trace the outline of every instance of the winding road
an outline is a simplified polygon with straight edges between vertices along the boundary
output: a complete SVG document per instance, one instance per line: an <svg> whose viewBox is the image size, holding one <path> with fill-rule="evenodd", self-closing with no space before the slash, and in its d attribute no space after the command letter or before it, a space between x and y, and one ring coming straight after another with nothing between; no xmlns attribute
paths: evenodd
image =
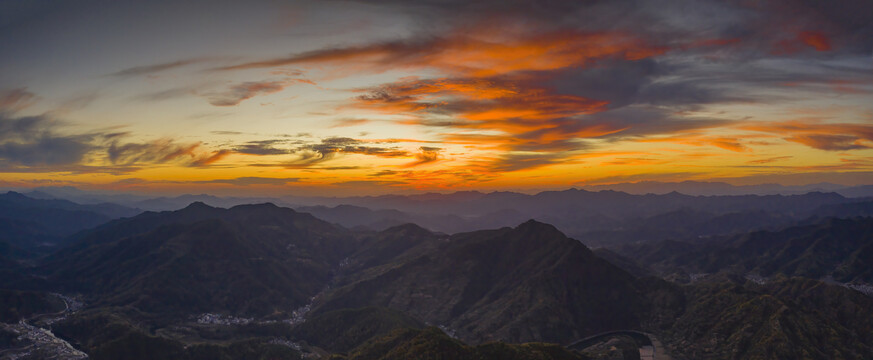
<svg viewBox="0 0 873 360"><path fill-rule="evenodd" d="M634 330L620 330L600 333L575 341L566 346L568 349L580 350L606 339L610 337L619 336L629 336L636 340L640 345L639 351L641 360L673 360L666 351L662 343L652 334Z"/></svg>

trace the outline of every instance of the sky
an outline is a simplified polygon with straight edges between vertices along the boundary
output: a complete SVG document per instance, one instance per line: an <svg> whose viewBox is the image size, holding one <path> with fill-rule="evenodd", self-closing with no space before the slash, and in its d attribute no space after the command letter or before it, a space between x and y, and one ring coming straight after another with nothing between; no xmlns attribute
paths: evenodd
<svg viewBox="0 0 873 360"><path fill-rule="evenodd" d="M397 1L0 1L0 6L0 187L74 186L84 189L168 194L202 192L229 195L366 195L431 191L552 189L638 181L723 181L734 184L778 183L792 185L826 182L848 185L873 184L873 1L759 0Z"/></svg>

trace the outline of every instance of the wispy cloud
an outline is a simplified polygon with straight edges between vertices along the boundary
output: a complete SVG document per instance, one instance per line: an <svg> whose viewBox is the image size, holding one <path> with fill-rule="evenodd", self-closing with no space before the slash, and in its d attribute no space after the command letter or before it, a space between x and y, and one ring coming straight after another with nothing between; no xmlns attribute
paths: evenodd
<svg viewBox="0 0 873 360"><path fill-rule="evenodd" d="M143 165L170 163L185 166L206 166L215 162L228 155L230 150L206 150L199 142L191 143L179 143L173 139L167 138L141 142L130 142L131 133L115 130L96 130L88 132L73 132L68 124L55 119L47 114L32 116L16 116L14 112L0 111L0 165L7 171L28 172L100 172L121 173L139 170Z"/></svg>
<svg viewBox="0 0 873 360"><path fill-rule="evenodd" d="M277 148L276 145L286 143L289 141L283 139L281 140L271 139L269 140L260 140L250 141L244 144L239 145L233 148L234 151L239 153L253 155L281 155L290 153L290 149Z"/></svg>
<svg viewBox="0 0 873 360"><path fill-rule="evenodd" d="M243 101L259 95L265 95L279 92L283 90L289 83L285 81L265 81L261 82L245 82L231 86L226 92L216 93L206 95L209 103L215 106L234 106L239 104Z"/></svg>
<svg viewBox="0 0 873 360"><path fill-rule="evenodd" d="M208 60L204 58L193 58L191 59L187 59L169 62L147 65L126 68L110 74L109 75L123 77L149 75L174 69L179 68L198 63L201 63Z"/></svg>
<svg viewBox="0 0 873 360"><path fill-rule="evenodd" d="M16 112L29 106L35 102L36 98L35 94L22 87L4 91L0 91L0 111L5 112Z"/></svg>
<svg viewBox="0 0 873 360"><path fill-rule="evenodd" d="M861 124L807 122L799 121L790 121L786 122L751 124L743 128L749 130L769 133L783 138L784 140L801 144L817 149L829 151L843 151L873 148L873 125Z"/></svg>

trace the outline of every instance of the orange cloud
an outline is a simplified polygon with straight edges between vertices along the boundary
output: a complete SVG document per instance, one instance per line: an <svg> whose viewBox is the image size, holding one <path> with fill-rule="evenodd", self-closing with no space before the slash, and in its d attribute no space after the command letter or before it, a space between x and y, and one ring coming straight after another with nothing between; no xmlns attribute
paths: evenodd
<svg viewBox="0 0 873 360"><path fill-rule="evenodd" d="M786 160L793 158L793 156L778 156L780 157L775 157L760 159L747 161L748 164L764 164L781 161Z"/></svg>
<svg viewBox="0 0 873 360"><path fill-rule="evenodd" d="M441 148L431 147L427 147L423 146L419 148L419 152L415 154L416 161L412 163L406 165L406 167L412 167L416 166L435 162L439 160L441 156L440 154L442 150Z"/></svg>
<svg viewBox="0 0 873 360"><path fill-rule="evenodd" d="M494 149L525 154L498 156L493 159L501 164L495 166L508 171L526 167L508 164L513 161L538 167L554 163L586 147L576 139L602 136L622 131L628 127L581 120L582 116L607 110L608 101L561 93L543 83L560 70L593 66L601 61L612 60L634 61L660 55L668 51L667 47L652 44L640 37L617 31L588 32L575 29L564 29L543 31L528 24L500 24L488 23L469 27L460 27L440 36L432 36L354 46L322 49L279 58L231 65L217 70L235 70L302 65L328 65L332 71L342 72L395 70L399 68L432 69L440 71L445 77L434 79L407 78L378 87L363 89L366 93L355 98L351 106L401 116L400 123L444 128L440 138L446 143L461 144L476 149ZM337 151L312 151L312 157L302 160L307 166L330 158L337 152L353 152L344 149ZM437 153L419 152L411 166L435 161ZM734 40L717 40L693 45L710 46L729 44ZM334 126L355 125L358 121L339 121ZM373 153L369 155L384 156L388 153Z"/></svg>
<svg viewBox="0 0 873 360"><path fill-rule="evenodd" d="M573 66L582 66L599 59L613 57L630 60L637 60L662 54L669 48L649 44L639 38L621 32L583 32L576 30L559 30L539 33L532 29L519 28L515 29L503 28L499 32L488 27L459 29L442 37L433 37L378 43L361 46L317 50L282 58L245 63L224 67L218 70L233 70L276 67L301 64L341 63L344 68L359 66L382 71L404 67L424 67L435 68L467 76L488 77L518 71L539 71L552 70Z"/></svg>
<svg viewBox="0 0 873 360"><path fill-rule="evenodd" d="M829 38L820 32L810 31L803 31L798 34L798 39L805 44L811 47L815 48L816 51L829 51L832 49Z"/></svg>
<svg viewBox="0 0 873 360"><path fill-rule="evenodd" d="M566 129L560 128L568 122L562 119L601 111L606 107L606 102L570 95L554 94L544 89L516 86L513 82L481 79L444 79L422 80L414 79L386 85L373 90L368 94L357 97L357 106L391 114L417 116L415 120L408 123L476 130L496 130L512 136L524 134L537 137L541 142L549 142L593 134L599 136L615 130L594 126L581 129ZM435 120L447 115L456 120L448 122Z"/></svg>
<svg viewBox="0 0 873 360"><path fill-rule="evenodd" d="M122 143L117 139L108 144L106 151L109 162L114 165L131 166L145 164L154 164L175 162L190 166L203 166L211 164L230 154L231 150L203 151L200 143L178 144L171 139L164 138L144 143Z"/></svg>
<svg viewBox="0 0 873 360"><path fill-rule="evenodd" d="M222 149L223 150L218 150L206 155L200 157L191 162L190 166L198 167L210 165L228 156L231 152L230 150Z"/></svg>
<svg viewBox="0 0 873 360"><path fill-rule="evenodd" d="M289 83L286 81L266 81L262 82L246 82L232 86L228 91L208 96L209 103L215 106L233 106L237 105L243 101L258 95L265 95L275 93L284 89Z"/></svg>
<svg viewBox="0 0 873 360"><path fill-rule="evenodd" d="M637 141L644 142L665 142L696 146L713 146L736 152L744 152L750 150L737 139L729 137L722 137L706 136L694 134L683 134L664 138L658 138L642 139Z"/></svg>
<svg viewBox="0 0 873 360"><path fill-rule="evenodd" d="M873 125L838 123L814 123L795 121L777 123L749 125L742 128L748 130L772 133L782 136L784 140L799 143L817 149L831 151L840 151L873 148Z"/></svg>
<svg viewBox="0 0 873 360"><path fill-rule="evenodd" d="M36 95L24 88L18 88L5 91L0 91L0 111L7 111L16 112L30 106L36 99Z"/></svg>

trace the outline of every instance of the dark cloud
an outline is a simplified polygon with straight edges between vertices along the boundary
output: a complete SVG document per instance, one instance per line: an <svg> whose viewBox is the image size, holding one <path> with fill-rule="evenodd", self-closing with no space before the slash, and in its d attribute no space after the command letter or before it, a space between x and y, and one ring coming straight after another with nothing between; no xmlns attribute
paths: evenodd
<svg viewBox="0 0 873 360"><path fill-rule="evenodd" d="M392 176L398 174L398 172L393 170L382 170L375 173L369 175L369 176L374 177L388 176Z"/></svg>
<svg viewBox="0 0 873 360"><path fill-rule="evenodd" d="M135 97L136 100L148 102L153 102L169 100L191 95L195 93L194 89L186 87L177 87L149 93L140 95Z"/></svg>
<svg viewBox="0 0 873 360"><path fill-rule="evenodd" d="M565 161L569 154L557 152L543 152L539 153L512 153L504 154L494 161L488 164L487 167L490 171L497 172L508 172L535 168L562 163Z"/></svg>
<svg viewBox="0 0 873 360"><path fill-rule="evenodd" d="M287 154L291 151L288 149L283 149L275 147L275 145L288 142L285 140L277 140L266 140L250 141L244 144L237 146L233 149L235 152L253 155L276 155Z"/></svg>
<svg viewBox="0 0 873 360"><path fill-rule="evenodd" d="M148 142L128 142L124 140L131 134L121 131L97 131L81 133L65 133L64 124L45 115L16 117L0 112L0 164L3 168L18 171L42 171L101 172L120 173L138 170L144 164L166 163L171 162L189 166L205 166L215 162L229 154L229 150L209 151L203 149L200 143L180 144L171 139L161 139ZM107 163L100 166L88 164L95 161L99 162L105 155Z"/></svg>
<svg viewBox="0 0 873 360"><path fill-rule="evenodd" d="M199 144L177 144L171 139L162 139L143 143L124 143L119 140L112 141L107 148L107 155L110 162L114 164L120 164L127 165L139 163L161 163L171 161L181 157L194 157L194 152L199 146Z"/></svg>
<svg viewBox="0 0 873 360"><path fill-rule="evenodd" d="M731 120L684 116L678 116L668 108L649 106L632 106L603 112L585 116L570 126L581 126L587 123L601 124L609 128L622 130L600 136L599 138L614 140L625 140L631 138L637 138L655 135L665 135L730 126L738 121Z"/></svg>
<svg viewBox="0 0 873 360"><path fill-rule="evenodd" d="M409 152L400 149L396 147L375 146L369 143L355 139L343 137L332 137L323 139L320 143L303 145L292 150L292 153L298 157L290 162L283 163L283 166L293 168L310 168L316 165L334 158L339 154L358 154L389 158L394 157L406 157L410 156Z"/></svg>
<svg viewBox="0 0 873 360"><path fill-rule="evenodd" d="M58 134L56 130L58 123L45 116L11 117L0 112L0 158L10 163L29 166L64 165L76 164L82 161L85 155L96 148L92 143L94 139L94 134L68 135Z"/></svg>
<svg viewBox="0 0 873 360"><path fill-rule="evenodd" d="M798 143L820 150L831 151L838 151L859 150L873 148L873 125L866 124L826 123L794 121L775 123L760 123L746 124L742 129L768 133L782 138L787 141Z"/></svg>
<svg viewBox="0 0 873 360"><path fill-rule="evenodd" d="M95 148L81 137L61 137L43 136L27 142L15 142L11 141L0 144L0 158L19 164L26 166L53 165L67 165L80 163L87 153Z"/></svg>
<svg viewBox="0 0 873 360"><path fill-rule="evenodd" d="M169 70L186 66L204 61L204 59L197 58L195 59L188 59L170 62L128 68L115 72L109 75L122 77L131 76L148 75Z"/></svg>
<svg viewBox="0 0 873 360"><path fill-rule="evenodd" d="M282 91L289 83L285 81L261 81L257 82L246 82L231 86L228 91L221 93L207 95L209 103L215 106L233 106L237 105L243 101L259 95L266 95Z"/></svg>
<svg viewBox="0 0 873 360"><path fill-rule="evenodd" d="M399 149L395 147L389 147L371 146L366 143L356 139L341 137L333 137L322 139L320 144L305 145L296 151L312 151L321 154L322 157L329 157L333 154L340 153L358 154L371 155L383 157L403 157L408 156L408 152Z"/></svg>
<svg viewBox="0 0 873 360"><path fill-rule="evenodd" d="M844 151L851 150L868 149L872 147L870 144L866 144L859 141L858 137L850 135L822 134L801 134L793 136L787 137L786 140L803 144L816 149L831 151Z"/></svg>
<svg viewBox="0 0 873 360"><path fill-rule="evenodd" d="M423 146L418 149L419 150L415 155L416 161L407 165L407 167L412 167L416 166L435 162L439 160L441 156L442 149L437 147L431 147Z"/></svg>

